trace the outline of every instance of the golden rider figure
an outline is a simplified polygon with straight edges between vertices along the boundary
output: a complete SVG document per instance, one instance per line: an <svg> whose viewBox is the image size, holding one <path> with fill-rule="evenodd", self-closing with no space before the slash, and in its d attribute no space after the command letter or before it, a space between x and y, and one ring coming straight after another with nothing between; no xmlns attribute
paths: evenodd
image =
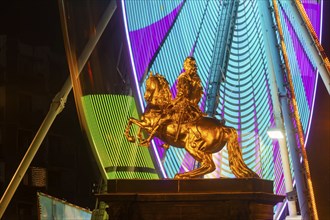
<svg viewBox="0 0 330 220"><path fill-rule="evenodd" d="M175 141L177 141L180 131L182 124L194 121L204 115L200 109L198 105L203 93L203 89L202 87L200 78L197 73L197 67L196 60L190 56L185 59L183 66L184 71L178 77L176 86L177 90L177 95L175 99L164 109L158 121L150 133L149 137L141 142L142 145L148 146L150 141L153 137L157 130L162 124L174 121L178 123L178 125L175 137ZM167 149L170 146L166 143L162 146Z"/></svg>
<svg viewBox="0 0 330 220"><path fill-rule="evenodd" d="M189 56L185 60L183 66L184 70L179 76L177 80L177 95L175 99L164 109L161 115L156 124L150 133L149 137L141 142L142 145L148 146L150 141L153 137L157 130L162 124L175 121L178 125L174 141L178 139L181 127L181 124L192 122L198 119L204 115L200 109L198 105L203 93L203 89L202 87L200 78L197 73L197 66L196 62L194 58ZM166 143L162 146L167 149L170 146Z"/></svg>
<svg viewBox="0 0 330 220"><path fill-rule="evenodd" d="M204 115L203 114L198 105L203 93L203 89L202 87L200 78L197 73L197 67L196 60L192 57L187 57L185 60L183 65L184 71L179 75L177 83L177 95L172 104L172 109L170 110L170 114L173 118L171 119L178 122L178 131L175 139L177 139L179 133L180 127L182 123L186 123L194 120Z"/></svg>
<svg viewBox="0 0 330 220"><path fill-rule="evenodd" d="M194 57L187 57L184 62L183 66L184 70L179 76L177 80L177 97L172 101L169 85L165 77L158 74L154 75L151 72L146 83L145 99L148 103L147 107L140 120L131 117L125 130L125 135L129 141L135 142L135 138L130 135L130 128L133 123L139 126L138 136L141 145L149 146L151 139L155 136L161 139L164 143L163 148L168 148L170 144L174 147L180 148L184 148L194 159L200 163L200 167L190 171L176 174L175 178L195 178L200 177L215 170L215 165L212 158L212 154L220 151L223 147L227 146L230 169L237 178L259 178L259 176L244 163L236 129L225 125L215 118L205 116L199 108L198 104L202 96L202 88L201 81L197 73L197 66ZM145 130L150 135L146 139L142 140L140 136L141 130Z"/></svg>

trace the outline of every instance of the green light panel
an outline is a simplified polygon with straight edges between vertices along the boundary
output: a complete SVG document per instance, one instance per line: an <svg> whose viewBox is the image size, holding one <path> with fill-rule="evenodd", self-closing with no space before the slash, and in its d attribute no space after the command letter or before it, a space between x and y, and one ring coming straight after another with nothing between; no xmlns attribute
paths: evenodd
<svg viewBox="0 0 330 220"><path fill-rule="evenodd" d="M84 111L86 118L86 132L96 159L100 168L106 179L129 179L133 178L154 179L158 179L159 178L149 152L148 148L142 147L135 143L129 143L124 135L124 133L129 117L139 118L134 99L133 97L121 95L105 95L100 94L96 95L89 95L81 97ZM133 125L130 133L136 136L138 127Z"/></svg>

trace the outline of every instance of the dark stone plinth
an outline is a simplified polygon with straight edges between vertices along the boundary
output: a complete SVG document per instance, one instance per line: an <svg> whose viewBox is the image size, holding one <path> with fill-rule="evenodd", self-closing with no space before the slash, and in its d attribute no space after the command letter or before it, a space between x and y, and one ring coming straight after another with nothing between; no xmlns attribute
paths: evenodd
<svg viewBox="0 0 330 220"><path fill-rule="evenodd" d="M178 180L112 180L108 181L108 192L103 194L96 195L100 200L105 202L109 205L108 212L110 219L202 219L245 219L273 219L273 206L284 200L284 196L274 195L272 191L273 187L272 181L248 178L250 179L200 179Z"/></svg>

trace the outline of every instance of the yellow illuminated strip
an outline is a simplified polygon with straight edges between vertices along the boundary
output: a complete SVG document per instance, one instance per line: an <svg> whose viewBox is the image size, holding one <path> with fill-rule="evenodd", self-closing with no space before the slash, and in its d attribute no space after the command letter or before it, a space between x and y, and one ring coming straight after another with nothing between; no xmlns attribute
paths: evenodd
<svg viewBox="0 0 330 220"><path fill-rule="evenodd" d="M312 183L309 166L308 162L307 155L305 148L304 140L304 136L301 123L297 105L297 103L294 90L294 86L292 80L292 76L289 64L289 62L283 35L283 32L281 24L280 19L278 8L276 0L273 0L274 9L275 13L275 17L277 25L280 38L281 49L283 53L283 56L288 77L289 87L289 89L291 94L291 98L292 104L294 111L294 119L296 123L298 131L299 142L301 147L301 151L303 159L303 163L305 170L306 175L305 176L307 181L307 185L309 196L309 207L311 208L313 219L317 220L318 219L318 215L315 200ZM306 12L305 15L307 17ZM311 26L310 22L309 23Z"/></svg>

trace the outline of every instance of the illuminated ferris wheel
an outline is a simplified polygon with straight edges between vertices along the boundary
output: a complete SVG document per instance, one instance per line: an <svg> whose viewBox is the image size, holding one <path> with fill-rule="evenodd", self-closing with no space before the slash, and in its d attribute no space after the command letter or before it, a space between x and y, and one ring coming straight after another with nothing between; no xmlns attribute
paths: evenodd
<svg viewBox="0 0 330 220"><path fill-rule="evenodd" d="M274 181L274 194L287 195L287 200L275 207L275 219L283 219L283 209L288 208L289 214L293 216L297 215L294 198L295 193L293 188L295 184L302 218L318 219L305 147L308 137L313 114L313 109L318 78L320 74L330 94L330 64L319 41L322 36L323 0L173 0L169 1L131 0L113 1L71 1L59 1L65 47L71 76L53 100L51 108L24 158L22 163L3 197L4 204L0 211L1 216L27 169L54 119L62 110L68 94L73 86L81 125L87 137L102 176L103 180L133 178L152 179L173 178L176 173L191 170L198 165L190 155L182 149L175 148L163 149L161 141L155 138L152 143L152 149L144 148L137 143L129 143L123 134L129 117L139 118L147 103L142 99L146 88L146 77L150 71L159 73L166 77L170 85L173 99L176 95L177 78L182 71L182 63L187 56L194 56L197 62L199 74L204 90L199 106L207 115L224 121L229 126L236 128L245 163L263 178ZM120 46L119 55L123 49L127 49L131 66L126 68L126 72L131 72L129 77L123 75L116 64L116 75L111 70L114 60L110 51L115 48L108 48L108 41L117 42L116 36L107 34L112 28L110 20L116 10L122 18L127 47ZM229 168L228 153L225 149L212 155L218 169L203 178L234 177ZM270 132L279 132L283 136L272 140ZM138 128L133 128L134 136L138 133ZM125 91L119 88L124 85Z"/></svg>
<svg viewBox="0 0 330 220"><path fill-rule="evenodd" d="M198 66L198 73L202 80L204 94L200 106L208 115L225 120L227 125L235 127L238 131L244 158L249 167L259 173L262 178L275 180L274 192L285 195L284 173L280 155L280 147L300 147L305 143L301 139L307 139L311 122L319 69L325 81L329 80L329 62L319 55L322 50L318 42L310 47L312 40L321 37L322 25L322 1L261 1L177 1L164 2L157 1L149 2L122 1L122 8L139 102L142 110L146 104L142 98L145 88L145 80L149 71L157 72L165 76L169 82L174 98L176 80L182 69L182 63L186 56L195 56ZM171 148L166 152L160 148L162 141L155 139L153 153L157 159L165 177L173 177L178 170L183 171L192 169L196 164L190 154L178 148ZM228 164L228 152L223 150L213 156L217 164L217 169L205 178L224 177L233 177ZM266 133L274 128L279 128L286 131L287 141L273 141ZM291 161L295 160L290 152L288 169L295 169ZM291 129L296 129L295 133L289 135ZM318 64L326 62L323 67Z"/></svg>
<svg viewBox="0 0 330 220"><path fill-rule="evenodd" d="M67 55L73 59L69 63L76 102L82 124L104 179L129 178L172 178L178 172L184 172L198 166L192 157L182 149L175 148L163 149L161 140L154 138L151 149L140 147L138 143L129 143L124 136L124 132L128 117L139 117L146 106L143 96L146 88L146 79L150 71L157 72L165 76L169 83L173 98L176 96L176 80L181 72L184 59L188 56L195 56L204 91L199 107L208 115L225 121L226 125L236 128L239 135L239 141L246 164L264 179L274 180L274 193L284 195L293 191L293 184L297 185L298 196L301 204L308 200L312 206L316 204L311 195L304 195L304 189L312 189L311 183L304 183L304 176L295 170L300 169L300 157L303 157L303 166L308 169L308 164L303 155L295 153L296 149L303 149L308 136L313 112L314 99L319 71L325 84L329 85L329 73L330 65L318 40L322 35L322 1L306 0L268 0L263 1L255 0L247 1L235 0L213 1L176 0L166 1L142 1L126 0L118 4L122 18L132 72L129 84L120 72L116 77L120 76L130 91L125 93L117 91L113 83L115 75L110 73L109 62L111 56L108 52L107 42L112 40L105 34L98 36L103 31L111 15L114 7L105 1L89 11L101 11L100 15L91 18L101 25L87 25L89 33L95 34L96 48L89 59L80 59L84 54L83 47L86 43L85 32L79 30L73 22L75 17L88 20L85 16L68 16L67 21L70 26L68 35L74 43L67 41ZM203 178L234 177L229 168L228 153L226 149L213 155L217 169ZM286 201L277 206L275 216L279 217L288 203L289 210L293 211L293 201ZM268 136L268 132L277 129L285 133L283 139L273 140ZM139 132L137 128L132 132Z"/></svg>

